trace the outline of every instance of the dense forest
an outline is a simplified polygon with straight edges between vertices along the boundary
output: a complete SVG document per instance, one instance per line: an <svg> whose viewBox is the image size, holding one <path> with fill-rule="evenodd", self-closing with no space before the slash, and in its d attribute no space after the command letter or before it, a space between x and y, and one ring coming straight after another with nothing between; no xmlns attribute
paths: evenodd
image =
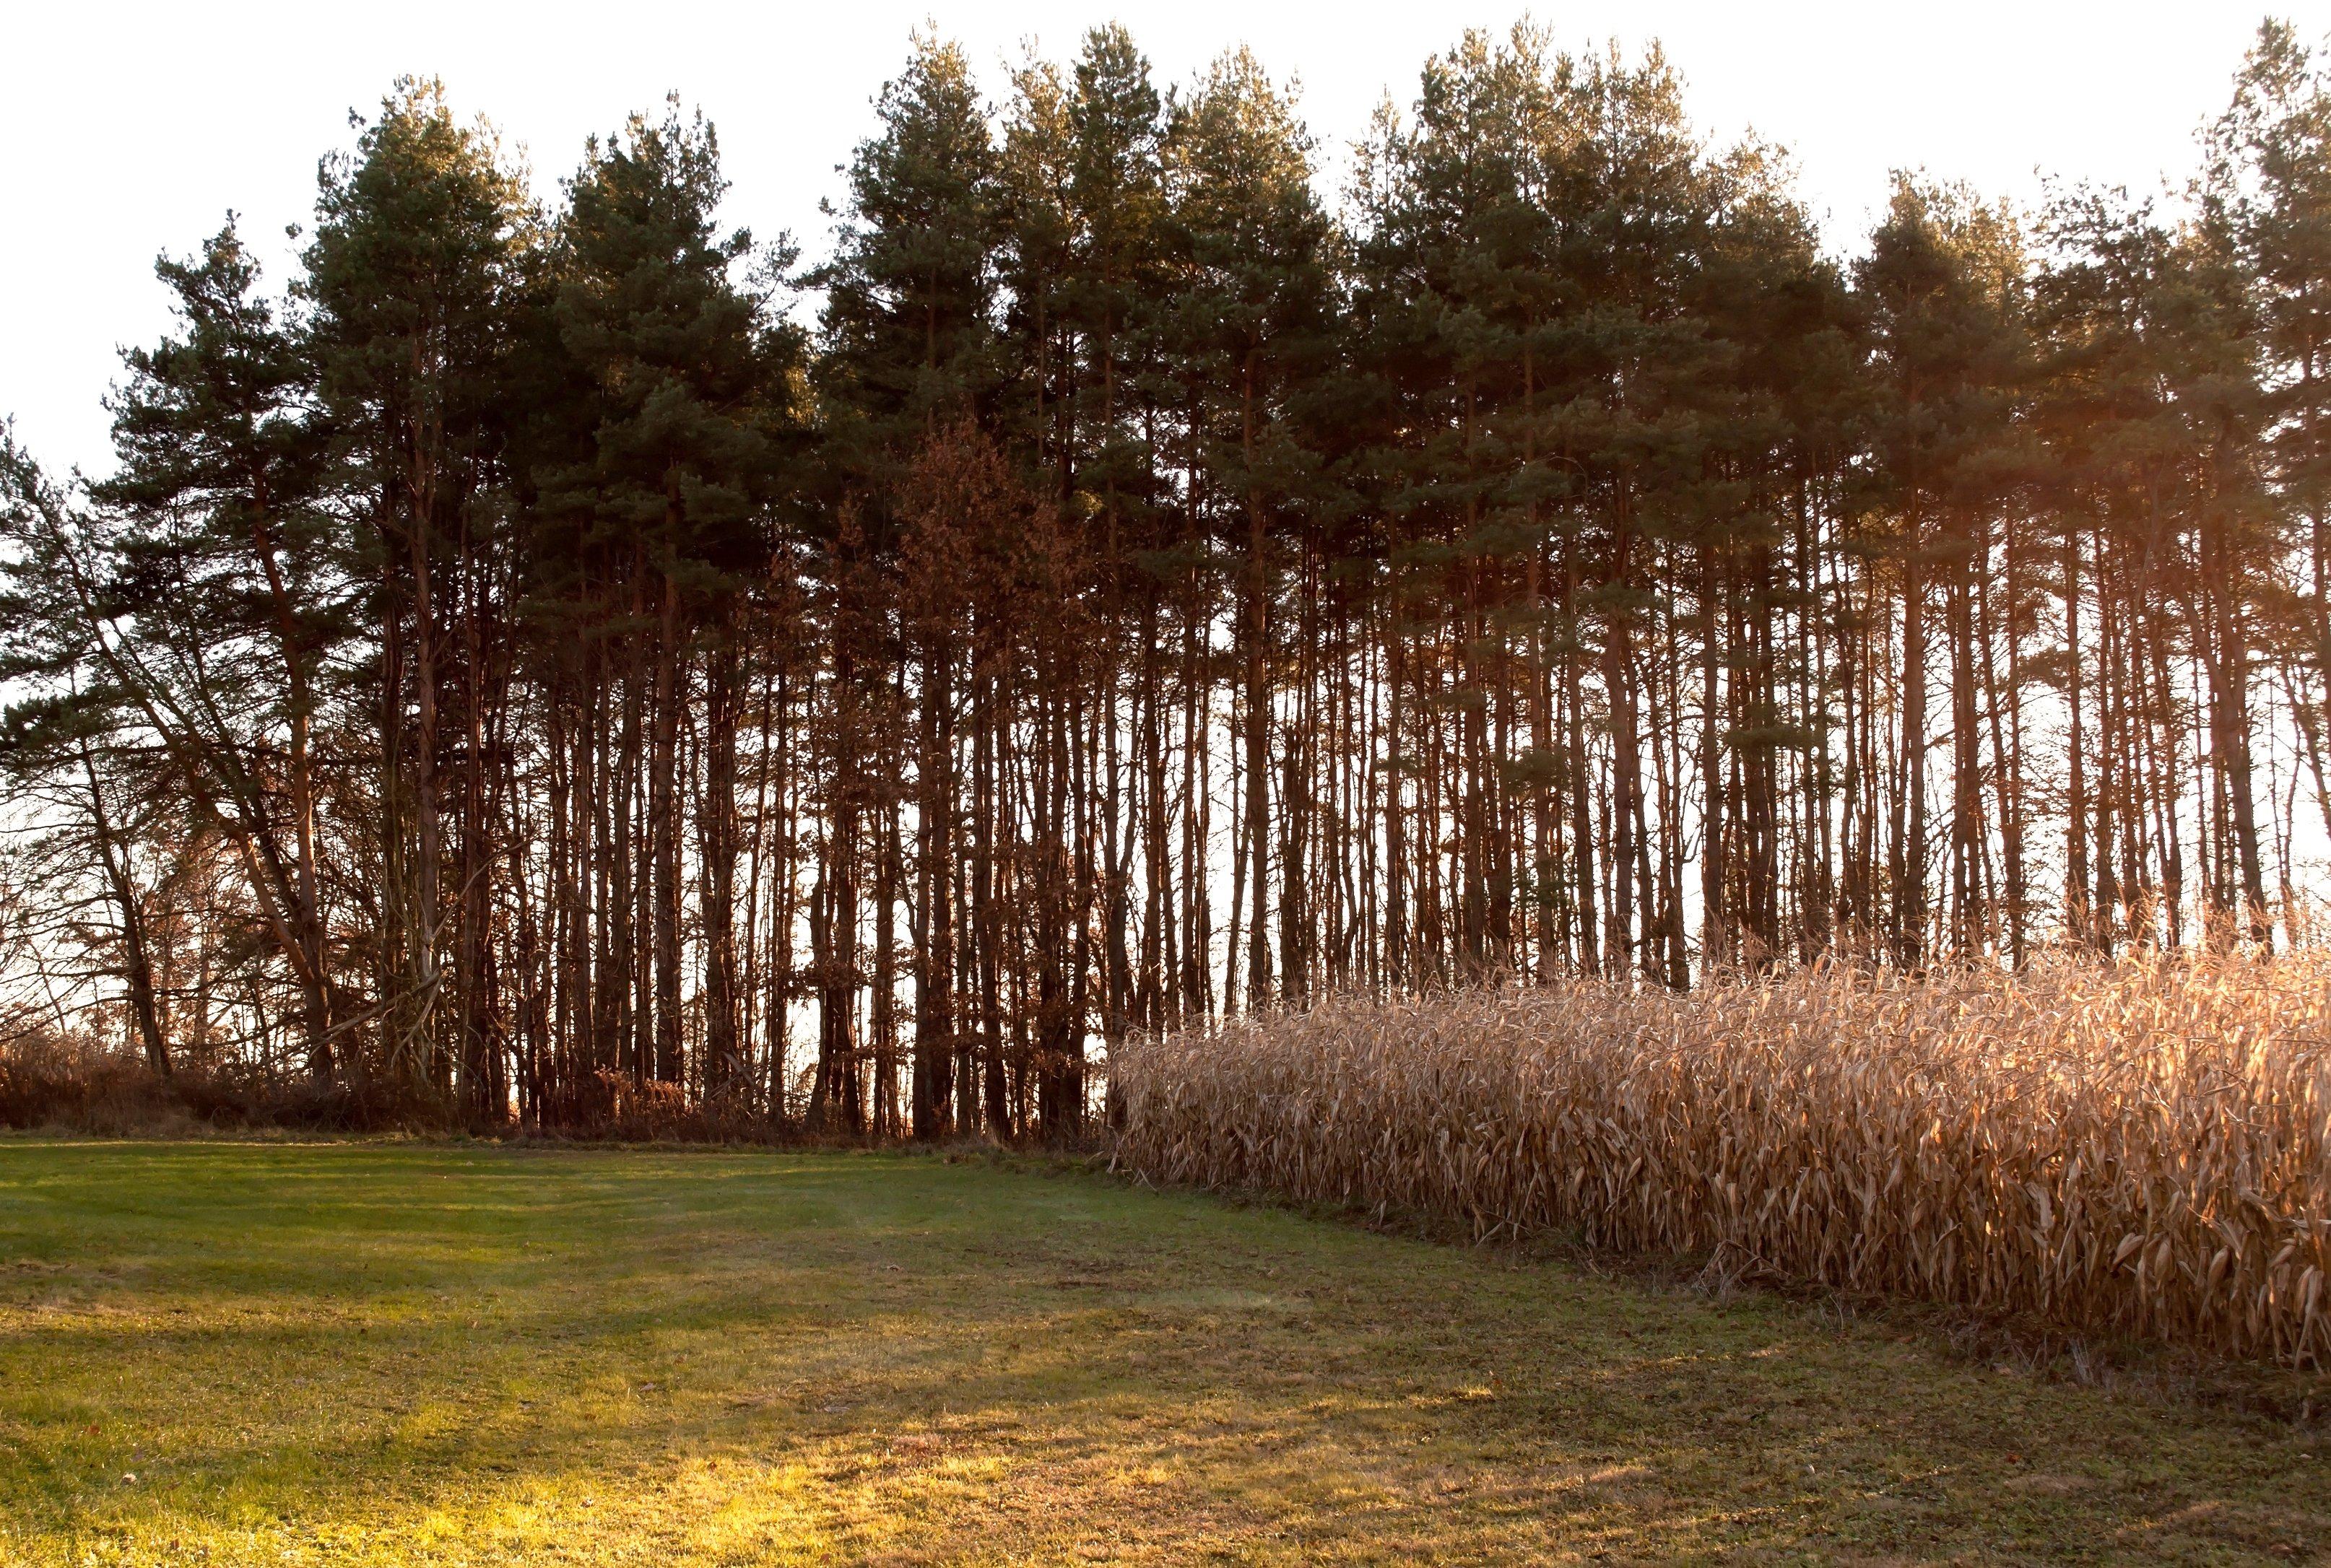
<svg viewBox="0 0 2331 1568"><path fill-rule="evenodd" d="M672 105L592 144L548 205L433 82L405 81L322 168L295 276L271 292L235 224L157 271L177 307L172 335L124 356L109 473L70 482L0 446L0 652L10 832L0 869L0 1050L135 1057L147 1071L281 1085L457 1123L584 1129L659 1114L844 1134L1075 1138L1104 1110L1111 1042L1320 998L1596 974L1656 987L1812 961L2010 968L2050 949L2271 949L2308 940L2307 873L2331 823L2331 78L2286 27L2267 24L2184 176L2155 198L2066 185L2034 213L1905 174L1873 232L1844 245L1818 231L1775 148L1706 141L1662 57L1560 53L1537 32L1467 36L1371 128L1332 198L1289 91L1243 52L1168 90L1122 29L1093 31L1072 63L1029 62L991 104L959 49L919 39L842 176L832 254L812 261L728 227L713 128Z"/></svg>

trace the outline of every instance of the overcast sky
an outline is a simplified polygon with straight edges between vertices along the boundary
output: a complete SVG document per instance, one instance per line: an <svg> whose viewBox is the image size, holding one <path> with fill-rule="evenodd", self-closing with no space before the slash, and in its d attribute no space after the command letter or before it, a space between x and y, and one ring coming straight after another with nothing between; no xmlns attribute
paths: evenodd
<svg viewBox="0 0 2331 1568"><path fill-rule="evenodd" d="M412 0L392 6L206 3L145 5L12 0L0 67L0 414L52 469L106 466L106 421L98 401L118 372L118 347L153 338L168 320L152 258L193 251L233 207L281 282L290 253L282 228L309 217L319 153L350 141L349 109L370 112L399 72L441 75L460 110L487 114L527 156L546 195L576 164L583 138L676 90L715 119L733 185L728 216L766 236L791 229L814 256L826 232L816 204L839 189L834 169L871 125L870 100L926 19L965 43L994 93L1030 41L1051 56L1072 54L1084 28L1112 18L1127 24L1165 81L1184 81L1227 45L1249 43L1275 73L1299 77L1311 128L1332 149L1359 136L1384 95L1407 100L1422 61L1472 24L1504 31L1521 11L1484 5L1125 0L1116 3L824 0L816 4L518 4ZM1804 194L1844 249L1884 198L1889 169L1913 166L2024 202L2040 195L2039 172L2147 188L2191 168L2193 130L2219 109L2262 13L2211 0L1787 4L1783 0L1584 0L1537 14L1571 48L1613 37L1632 52L1656 37L1686 79L1693 119L1719 140L1753 129L1793 152ZM2310 40L2331 31L2331 0L2277 6Z"/></svg>

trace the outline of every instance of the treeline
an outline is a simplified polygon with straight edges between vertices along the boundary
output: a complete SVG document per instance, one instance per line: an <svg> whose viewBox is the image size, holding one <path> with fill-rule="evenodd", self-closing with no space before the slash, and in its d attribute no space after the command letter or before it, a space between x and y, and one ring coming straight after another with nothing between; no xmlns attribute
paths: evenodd
<svg viewBox="0 0 2331 1568"><path fill-rule="evenodd" d="M1851 260L1828 250L1774 149L1699 138L1668 64L1470 34L1372 128L1334 206L1289 92L1242 52L1169 92L1121 29L1094 31L1072 64L1029 63L991 108L956 48L920 40L847 169L833 254L815 266L724 227L714 132L673 109L592 144L550 208L433 84L405 82L323 172L297 276L271 296L233 223L191 260L162 262L178 326L125 361L110 475L64 486L5 448L5 744L15 829L0 897L8 1050L132 1050L154 1073L236 1074L450 1121L580 1128L671 1118L892 1135L1073 1137L1099 1109L1108 1042L1323 995L1593 974L1662 984L1834 955L1893 965L2021 965L2043 946L2264 948L2305 938L2305 867L2331 826L2323 752L2331 637L2331 92L2307 49L2268 24L2175 199L2069 188L2032 215L1909 175Z"/></svg>

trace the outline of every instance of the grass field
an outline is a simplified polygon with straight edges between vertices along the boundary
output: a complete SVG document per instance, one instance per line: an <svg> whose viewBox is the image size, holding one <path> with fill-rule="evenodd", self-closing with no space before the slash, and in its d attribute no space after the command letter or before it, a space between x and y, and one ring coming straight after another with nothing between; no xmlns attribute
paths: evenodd
<svg viewBox="0 0 2331 1568"><path fill-rule="evenodd" d="M1767 1295L1717 1302L1681 1290L1071 1174L900 1155L723 1154L409 1145L136 1145L0 1141L0 1563L587 1563L1561 1561L1574 1559L2331 1561L2331 1433L2224 1409L2045 1381L1950 1354L1937 1335L1897 1317L1843 1321Z"/></svg>

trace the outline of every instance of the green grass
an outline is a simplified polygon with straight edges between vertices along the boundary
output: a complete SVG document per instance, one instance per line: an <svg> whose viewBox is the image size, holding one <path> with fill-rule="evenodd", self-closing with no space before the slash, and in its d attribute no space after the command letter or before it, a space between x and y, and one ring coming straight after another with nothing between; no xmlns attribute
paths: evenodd
<svg viewBox="0 0 2331 1568"><path fill-rule="evenodd" d="M1825 1322L1805 1306L1755 1294L1730 1301L1107 1180L911 1156L565 1150L409 1145L120 1145L0 1141L0 1563L564 1563L1547 1561L1576 1558L2323 1560L2331 1538L2331 1453L2320 1430L2003 1373L1947 1354L1934 1334L1894 1321Z"/></svg>

